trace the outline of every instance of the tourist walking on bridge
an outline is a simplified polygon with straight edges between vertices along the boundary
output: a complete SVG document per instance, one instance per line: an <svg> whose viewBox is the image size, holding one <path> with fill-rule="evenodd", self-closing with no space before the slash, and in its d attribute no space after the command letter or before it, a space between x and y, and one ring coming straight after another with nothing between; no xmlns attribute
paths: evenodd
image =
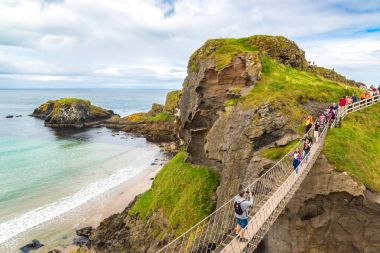
<svg viewBox="0 0 380 253"><path fill-rule="evenodd" d="M314 134L315 142L317 142L320 135L320 132L321 128L320 130L321 125L318 119L315 123L314 128Z"/></svg>
<svg viewBox="0 0 380 253"><path fill-rule="evenodd" d="M309 138L307 137L305 140L303 150L303 154L302 158L304 159L307 158L308 155L310 151L312 144Z"/></svg>
<svg viewBox="0 0 380 253"><path fill-rule="evenodd" d="M313 122L313 118L311 114L308 114L310 115L303 117L305 118L306 132L307 134L312 126Z"/></svg>
<svg viewBox="0 0 380 253"><path fill-rule="evenodd" d="M236 234L240 236L240 241L243 242L248 242L248 239L244 237L245 235L245 230L247 229L248 223L248 212L249 208L253 205L253 197L251 192L249 191L241 191L238 196L235 197L234 207L236 220L237 222L236 230Z"/></svg>
<svg viewBox="0 0 380 253"><path fill-rule="evenodd" d="M295 175L299 174L298 173L298 166L300 165L302 158L302 156L299 148L296 148L294 153L293 154L293 166L295 171Z"/></svg>
<svg viewBox="0 0 380 253"><path fill-rule="evenodd" d="M345 96L343 96L343 97L339 99L339 108L341 109L345 107L347 103L347 100Z"/></svg>

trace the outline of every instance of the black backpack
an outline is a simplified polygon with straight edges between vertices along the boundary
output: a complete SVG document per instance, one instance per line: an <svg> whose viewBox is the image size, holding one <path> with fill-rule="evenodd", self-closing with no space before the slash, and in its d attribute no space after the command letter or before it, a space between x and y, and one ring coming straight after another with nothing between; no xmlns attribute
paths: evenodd
<svg viewBox="0 0 380 253"><path fill-rule="evenodd" d="M235 213L239 215L242 215L244 212L241 207L241 204L242 202L239 203L235 201L234 206Z"/></svg>

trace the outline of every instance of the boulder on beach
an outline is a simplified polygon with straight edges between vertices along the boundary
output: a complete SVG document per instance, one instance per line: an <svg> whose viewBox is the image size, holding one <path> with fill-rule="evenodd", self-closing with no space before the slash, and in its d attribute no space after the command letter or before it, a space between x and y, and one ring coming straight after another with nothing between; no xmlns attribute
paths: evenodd
<svg viewBox="0 0 380 253"><path fill-rule="evenodd" d="M98 125L115 115L112 110L107 110L97 106L92 105L90 101L81 99L73 98L64 98L57 100L50 100L40 105L39 107L35 109L31 116L43 119L45 120L45 126L56 127L75 127L80 128L82 127Z"/></svg>
<svg viewBox="0 0 380 253"><path fill-rule="evenodd" d="M33 250L36 250L44 246L45 245L41 244L38 240L32 240L32 242L20 248L20 251L23 253L27 253Z"/></svg>
<svg viewBox="0 0 380 253"><path fill-rule="evenodd" d="M87 226L89 227L86 227L76 230L76 235L79 236L89 237L90 236L93 229L93 227L91 226Z"/></svg>
<svg viewBox="0 0 380 253"><path fill-rule="evenodd" d="M13 118L15 116L13 115L8 115L4 118Z"/></svg>
<svg viewBox="0 0 380 253"><path fill-rule="evenodd" d="M80 247L84 246L89 247L91 246L91 242L89 238L85 236L79 236L73 239L73 244L76 246Z"/></svg>

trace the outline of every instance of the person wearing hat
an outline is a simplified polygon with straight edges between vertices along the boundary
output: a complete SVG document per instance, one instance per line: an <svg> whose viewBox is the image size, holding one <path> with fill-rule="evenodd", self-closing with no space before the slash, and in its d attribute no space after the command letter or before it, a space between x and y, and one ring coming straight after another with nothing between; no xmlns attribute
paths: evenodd
<svg viewBox="0 0 380 253"><path fill-rule="evenodd" d="M236 234L240 236L239 240L242 242L248 242L248 239L244 237L245 231L247 229L248 223L248 212L249 208L253 205L253 197L251 192L249 191L241 191L235 198L234 206L235 216L237 223L236 230Z"/></svg>

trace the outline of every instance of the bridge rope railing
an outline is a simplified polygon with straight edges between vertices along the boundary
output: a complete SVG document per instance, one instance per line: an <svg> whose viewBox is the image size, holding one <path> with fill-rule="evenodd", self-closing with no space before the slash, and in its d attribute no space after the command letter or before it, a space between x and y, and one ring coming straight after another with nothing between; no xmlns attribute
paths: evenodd
<svg viewBox="0 0 380 253"><path fill-rule="evenodd" d="M375 96L350 104L339 110L335 120L323 128L320 136L317 142L313 144L308 155L303 159L298 167L298 174L296 174L293 168L291 155L297 147L302 151L303 145L303 140L300 140L292 149L261 176L244 188L251 192L254 198L254 204L249 213L249 223L245 232L245 237L249 238L248 242L240 242L238 235L234 234L234 230L236 223L234 216L234 197L216 209L215 211L159 250L156 252L165 253L171 252L176 253L194 253L231 252L235 253L242 252L253 252L257 247L271 226L280 214L301 184L318 157L323 147L323 143L329 127L334 127L349 113L363 109L380 101L380 95ZM311 133L312 129L310 129L307 135Z"/></svg>

